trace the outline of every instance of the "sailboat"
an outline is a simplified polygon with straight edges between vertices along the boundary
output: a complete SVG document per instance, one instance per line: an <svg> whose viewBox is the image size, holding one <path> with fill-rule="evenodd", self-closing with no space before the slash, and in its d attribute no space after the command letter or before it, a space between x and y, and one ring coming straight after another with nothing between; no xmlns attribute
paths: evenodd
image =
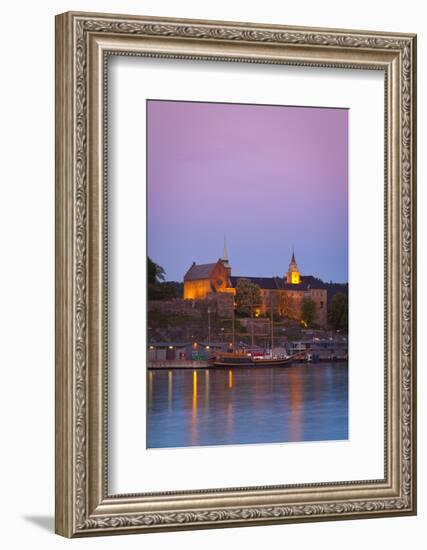
<svg viewBox="0 0 427 550"><path fill-rule="evenodd" d="M278 358L253 355L250 353L235 351L237 352L225 353L218 353L215 358L213 365L216 367L279 367L290 365L294 356L288 357Z"/></svg>
<svg viewBox="0 0 427 550"><path fill-rule="evenodd" d="M274 357L274 333L273 310L271 306L271 353L267 354L260 354L255 352L253 348L249 350L235 350L234 317L234 310L233 308L232 328L233 338L233 352L219 352L215 354L213 365L216 367L278 367L289 366L291 363L299 354L283 357ZM252 335L252 344L254 343L253 324L253 316L251 325Z"/></svg>

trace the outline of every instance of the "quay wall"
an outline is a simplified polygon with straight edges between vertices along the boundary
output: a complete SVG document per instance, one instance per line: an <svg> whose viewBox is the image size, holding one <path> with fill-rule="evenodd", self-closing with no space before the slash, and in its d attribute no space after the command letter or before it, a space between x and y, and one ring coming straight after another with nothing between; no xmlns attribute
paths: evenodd
<svg viewBox="0 0 427 550"><path fill-rule="evenodd" d="M149 361L148 366L149 369L160 369L164 370L175 369L199 369L211 367L213 365L212 361L204 361L182 360L165 360L163 361Z"/></svg>

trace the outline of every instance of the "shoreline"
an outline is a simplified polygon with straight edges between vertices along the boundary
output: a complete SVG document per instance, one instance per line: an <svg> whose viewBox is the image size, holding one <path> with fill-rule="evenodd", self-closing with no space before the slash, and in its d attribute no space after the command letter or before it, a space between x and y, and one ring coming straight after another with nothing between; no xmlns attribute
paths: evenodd
<svg viewBox="0 0 427 550"><path fill-rule="evenodd" d="M263 368L267 369L272 368L277 368L282 369L289 368L293 366L300 366L321 365L327 363L348 363L348 358L335 358L333 359L321 359L314 361L306 361L298 360L282 366L235 365L219 366L215 366L212 361L157 361L156 364L150 363L147 366L147 370L159 370L163 371L174 370L192 370L223 369L244 369Z"/></svg>

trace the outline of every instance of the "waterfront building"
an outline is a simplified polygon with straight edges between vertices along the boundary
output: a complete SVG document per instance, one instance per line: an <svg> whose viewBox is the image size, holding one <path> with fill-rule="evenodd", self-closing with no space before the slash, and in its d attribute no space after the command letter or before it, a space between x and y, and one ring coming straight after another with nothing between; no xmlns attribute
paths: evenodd
<svg viewBox="0 0 427 550"><path fill-rule="evenodd" d="M227 252L226 242L224 240L224 254L217 262L208 264L198 264L194 262L184 276L184 300L221 300L223 310L225 301L229 308L233 307L236 288L240 279L246 279L259 286L261 293L261 304L257 307L255 312L256 316L267 314L272 310L278 315L292 319L301 320L303 302L307 297L315 303L313 322L323 328L327 323L327 287L315 277L310 275L302 276L293 251L287 272L281 277L254 277L246 275L233 276ZM229 299L223 300L228 293Z"/></svg>
<svg viewBox="0 0 427 550"><path fill-rule="evenodd" d="M348 341L347 337L340 337L336 335L333 337L325 338L317 338L319 337L297 341L293 341L289 343L288 347L290 355L298 354L303 352L311 361L321 360L325 361L336 360L348 360Z"/></svg>

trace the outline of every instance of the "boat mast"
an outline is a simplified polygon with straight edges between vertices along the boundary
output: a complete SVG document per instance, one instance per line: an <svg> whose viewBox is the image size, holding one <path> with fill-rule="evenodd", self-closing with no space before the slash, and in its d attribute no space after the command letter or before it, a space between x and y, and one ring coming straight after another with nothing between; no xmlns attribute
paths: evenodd
<svg viewBox="0 0 427 550"><path fill-rule="evenodd" d="M251 305L250 309L251 313L251 346L252 348L251 353L253 353L254 345L254 301L253 292L251 289Z"/></svg>
<svg viewBox="0 0 427 550"><path fill-rule="evenodd" d="M273 304L272 295L270 300L271 312L271 355L273 359L274 340L274 329L273 310Z"/></svg>
<svg viewBox="0 0 427 550"><path fill-rule="evenodd" d="M210 315L211 311L209 305L207 309L208 319L208 344L210 347L211 339L211 319Z"/></svg>
<svg viewBox="0 0 427 550"><path fill-rule="evenodd" d="M235 351L235 306L234 301L233 299L232 318L232 348L233 354Z"/></svg>

